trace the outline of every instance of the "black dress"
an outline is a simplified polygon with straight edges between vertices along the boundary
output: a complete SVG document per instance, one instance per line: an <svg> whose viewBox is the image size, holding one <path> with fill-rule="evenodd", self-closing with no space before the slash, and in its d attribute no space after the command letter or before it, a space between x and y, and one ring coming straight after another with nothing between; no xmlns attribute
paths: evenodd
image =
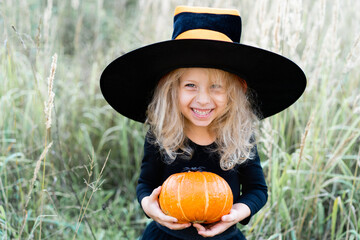
<svg viewBox="0 0 360 240"><path fill-rule="evenodd" d="M215 143L205 146L199 145L188 139L190 145L194 150L191 160L177 158L173 163L169 164L164 162L158 147L150 142L146 137L144 147L144 156L142 162L140 175L136 190L139 203L145 197L150 195L154 189L161 185L171 174L182 172L185 167L191 168L194 167L203 167L205 171L216 173L227 181L232 191L234 198L234 203L242 203L247 205L251 211L251 215L239 223L246 225L252 216L264 206L267 200L267 187L257 151L256 145L253 150L255 154L254 158L234 167L233 169L226 171L222 170L219 163L219 155L212 150L216 147ZM171 230L153 221L146 228L142 237L143 240L154 239L158 240L163 239L192 239L206 239L197 234L196 228L192 227L182 230ZM237 229L236 225L234 225L222 234L207 239L219 239L223 240L230 239L245 239L242 233Z"/></svg>

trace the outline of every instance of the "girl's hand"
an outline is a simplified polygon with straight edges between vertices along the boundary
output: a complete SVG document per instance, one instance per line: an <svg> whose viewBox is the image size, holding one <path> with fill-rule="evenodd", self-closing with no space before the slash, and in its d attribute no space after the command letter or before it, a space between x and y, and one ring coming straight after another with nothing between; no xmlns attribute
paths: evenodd
<svg viewBox="0 0 360 240"><path fill-rule="evenodd" d="M187 228L191 226L191 223L187 223L181 224L177 223L177 219L173 217L165 215L162 211L159 206L158 199L161 189L161 186L155 189L154 189L151 195L143 198L141 202L142 207L146 214L154 220L160 224L170 229L175 230L179 230Z"/></svg>
<svg viewBox="0 0 360 240"><path fill-rule="evenodd" d="M194 224L193 225L197 230L199 235L203 236L204 237L212 237L219 234L223 232L233 225L236 224L247 217L250 216L251 212L248 206L244 204L240 203L236 203L238 204L234 204L229 214L228 215L224 215L219 222L212 224L208 225Z"/></svg>

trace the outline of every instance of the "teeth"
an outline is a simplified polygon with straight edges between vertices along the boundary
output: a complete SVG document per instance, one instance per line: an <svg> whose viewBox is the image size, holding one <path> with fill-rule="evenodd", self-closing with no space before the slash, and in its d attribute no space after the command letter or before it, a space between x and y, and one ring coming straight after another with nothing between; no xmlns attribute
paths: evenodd
<svg viewBox="0 0 360 240"><path fill-rule="evenodd" d="M193 109L193 110L196 114L203 115L209 114L211 112L211 108L210 110L205 110Z"/></svg>

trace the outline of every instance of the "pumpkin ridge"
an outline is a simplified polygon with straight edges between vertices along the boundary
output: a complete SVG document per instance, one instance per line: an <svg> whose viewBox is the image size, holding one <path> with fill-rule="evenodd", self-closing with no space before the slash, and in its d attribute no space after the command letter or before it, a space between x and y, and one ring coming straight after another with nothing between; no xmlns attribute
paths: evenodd
<svg viewBox="0 0 360 240"><path fill-rule="evenodd" d="M222 209L217 216L212 219L207 220L210 221L211 221L218 218L218 217L223 215L223 212L226 206L227 206L228 194L227 192L226 194L224 194L226 198L224 202L223 208ZM222 188L227 190L225 191L228 192L227 186L225 185L223 181L220 181L222 186L224 187Z"/></svg>
<svg viewBox="0 0 360 240"><path fill-rule="evenodd" d="M184 180L185 176L183 176L179 184L178 185L178 206L184 218L185 218L189 223L190 221L185 214L181 205L181 196L180 191L181 193L181 187Z"/></svg>
<svg viewBox="0 0 360 240"><path fill-rule="evenodd" d="M169 214L166 203L166 198L164 197L165 193L164 191L161 191L159 197L159 201L161 210L167 215L169 215ZM166 188L167 186L168 180L167 180L163 183L162 188L162 190Z"/></svg>
<svg viewBox="0 0 360 240"><path fill-rule="evenodd" d="M205 206L203 218L206 218L204 217L208 214L207 213L209 206L209 199L208 186L206 177L204 173L203 172L199 172L203 175L204 179L205 193L204 192L205 196Z"/></svg>

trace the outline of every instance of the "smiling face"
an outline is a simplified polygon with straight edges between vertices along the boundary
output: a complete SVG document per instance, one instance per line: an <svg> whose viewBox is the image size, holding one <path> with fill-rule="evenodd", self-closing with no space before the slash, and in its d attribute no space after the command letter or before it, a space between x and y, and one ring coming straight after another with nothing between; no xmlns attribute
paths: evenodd
<svg viewBox="0 0 360 240"><path fill-rule="evenodd" d="M213 121L215 119L223 114L228 102L227 97L226 84L224 79L214 79L214 75L210 75L209 69L199 68L189 68L184 72L180 78L179 92L178 93L179 107L181 112L185 118L186 127L190 130L197 130L201 128L204 128L208 130L210 125Z"/></svg>

